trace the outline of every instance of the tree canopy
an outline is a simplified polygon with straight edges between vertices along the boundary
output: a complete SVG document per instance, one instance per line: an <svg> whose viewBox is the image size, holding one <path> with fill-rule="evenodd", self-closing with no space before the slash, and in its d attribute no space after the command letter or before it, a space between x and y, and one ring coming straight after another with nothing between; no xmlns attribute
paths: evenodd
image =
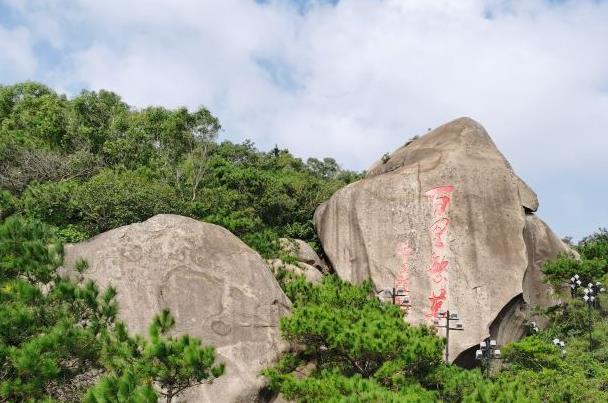
<svg viewBox="0 0 608 403"><path fill-rule="evenodd" d="M79 241L112 228L144 220L158 213L176 213L224 226L267 257L277 255L279 250L276 240L282 236L301 238L318 247L312 220L314 209L340 187L360 177L358 173L342 170L332 158L302 160L277 147L267 152L258 151L250 140L239 144L216 141L222 125L204 106L191 112L186 108L168 109L160 107L137 109L128 105L116 94L106 91L85 91L70 99L39 83L27 82L10 86L0 86L0 188L4 190L0 199L0 216L15 211L25 216L39 219L58 227L60 236L69 241Z"/></svg>

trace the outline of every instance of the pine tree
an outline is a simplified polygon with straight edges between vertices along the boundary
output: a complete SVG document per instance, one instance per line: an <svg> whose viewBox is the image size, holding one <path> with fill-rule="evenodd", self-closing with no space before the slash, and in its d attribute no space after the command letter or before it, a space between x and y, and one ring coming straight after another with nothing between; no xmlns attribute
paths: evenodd
<svg viewBox="0 0 608 403"><path fill-rule="evenodd" d="M203 346L200 340L189 336L172 337L166 336L174 326L176 322L167 309L155 316L149 328L149 339L138 337L130 337L123 325L118 326L116 332L106 340L105 358L109 367L113 368L112 372L106 376L93 388L88 393L85 400L88 403L98 403L114 401L125 402L137 401L148 402L157 401L152 398L151 390L155 390L169 403L187 389L205 383L209 383L224 373L224 364L214 365L215 357L213 348ZM132 396L140 396L135 401Z"/></svg>
<svg viewBox="0 0 608 403"><path fill-rule="evenodd" d="M167 337L175 322L167 310L155 317L150 327L149 339L130 336L125 325L116 320L118 309L115 299L116 291L110 287L102 293L92 281L80 286L62 278L55 271L62 262L62 246L52 228L39 222L15 217L10 217L0 224L0 401L80 401L84 395L87 402L156 402L160 394L168 403L186 389L212 380L223 373L224 365L215 365L214 348L203 346L200 340L189 336ZM77 267L86 270L86 262L80 262Z"/></svg>
<svg viewBox="0 0 608 403"><path fill-rule="evenodd" d="M10 217L0 225L0 400L12 401L35 400L48 398L65 401L75 401L103 370L99 360L102 347L100 336L102 330L114 321L116 313L115 291L111 288L102 294L92 282L80 287L58 277L55 269L62 261L62 247L49 227L39 222Z"/></svg>
<svg viewBox="0 0 608 403"><path fill-rule="evenodd" d="M301 279L286 279L285 289L293 304L293 311L281 320L281 333L285 339L294 343L297 352L284 355L277 365L264 371L272 390L283 394L286 398L306 402L326 401L389 402L540 402L538 395L523 382L515 379L509 381L484 379L479 370L467 371L442 362L443 342L432 329L424 326L413 326L404 321L403 314L395 305L380 302L375 296L370 281L357 286L343 281L334 276L326 276L319 285L313 285Z"/></svg>

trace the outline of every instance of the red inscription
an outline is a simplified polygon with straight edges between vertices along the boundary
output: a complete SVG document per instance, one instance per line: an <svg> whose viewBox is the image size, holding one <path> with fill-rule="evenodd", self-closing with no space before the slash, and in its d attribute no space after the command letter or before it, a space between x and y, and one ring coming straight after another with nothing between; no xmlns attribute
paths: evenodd
<svg viewBox="0 0 608 403"><path fill-rule="evenodd" d="M439 309L440 309L447 298L447 293L445 288L441 288L438 295L435 294L435 292L432 292L431 296L428 298L430 302L429 317L437 317Z"/></svg>
<svg viewBox="0 0 608 403"><path fill-rule="evenodd" d="M432 203L432 208L433 216L439 216L445 214L449 205L451 201L451 194L455 188L452 186L442 186L433 189L426 192L425 195L431 199Z"/></svg>
<svg viewBox="0 0 608 403"><path fill-rule="evenodd" d="M402 242L397 245L397 253L400 257L402 262L397 276L395 280L395 290L403 290L407 295L409 292L409 261L412 251L412 250L407 242ZM395 301L399 304L403 303L404 297L397 297Z"/></svg>
<svg viewBox="0 0 608 403"><path fill-rule="evenodd" d="M450 221L446 218L442 218L433 223L430 228L433 238L433 243L435 247L439 248L443 248L445 245L445 236L447 233Z"/></svg>
<svg viewBox="0 0 608 403"><path fill-rule="evenodd" d="M454 190L454 186L441 186L430 190L425 193L431 204L432 224L429 228L432 252L431 257L431 265L427 270L431 286L431 292L428 298L430 304L429 309L425 316L428 318L436 318L439 310L447 299L448 274L449 262L447 255L447 238L450 221L448 217L448 212L451 201L451 195Z"/></svg>
<svg viewBox="0 0 608 403"><path fill-rule="evenodd" d="M441 258L433 254L432 257L432 262L430 268L427 270L432 281L436 283L439 283L448 279L444 275L445 271L446 272L449 265L449 261Z"/></svg>

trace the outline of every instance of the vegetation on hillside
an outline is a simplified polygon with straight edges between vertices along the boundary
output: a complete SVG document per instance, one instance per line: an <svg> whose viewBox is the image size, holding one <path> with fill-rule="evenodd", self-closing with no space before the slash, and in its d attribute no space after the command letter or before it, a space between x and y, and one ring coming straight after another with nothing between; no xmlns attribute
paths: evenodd
<svg viewBox="0 0 608 403"><path fill-rule="evenodd" d="M268 152L259 152L249 140L239 144L216 141L222 125L205 107L192 111L185 108L170 110L160 107L136 109L123 102L118 95L107 91L84 91L71 100L41 84L29 82L9 86L0 86L0 191L0 217L16 212L24 216L36 218L59 228L59 235L67 241L78 241L119 226L144 220L158 213L176 213L224 226L267 257L277 255L279 249L276 240L282 236L300 238L318 247L312 221L314 209L340 187L359 178L359 174L342 170L333 159L309 159L305 162L276 147Z"/></svg>
<svg viewBox="0 0 608 403"><path fill-rule="evenodd" d="M279 255L278 236L301 238L318 247L312 224L313 210L339 188L359 178L359 174L342 170L333 159L303 161L276 147L268 152L258 151L250 141L239 144L216 141L222 126L207 109L132 108L110 91L83 92L71 100L36 82L0 87L0 401L154 402L161 397L170 402L186 389L222 376L224 365L215 363L214 350L195 338L169 336L174 321L168 311L155 316L146 338L129 335L124 324L118 321L114 289L100 291L94 283L78 284L57 275L62 258L62 243L82 240L106 230L146 219L158 213L175 213L222 225L267 257ZM548 325L517 342L502 347L504 359L485 376L479 369L466 370L442 362L443 341L432 328L406 324L401 310L376 298L369 283L356 286L329 275L317 286L280 269L275 275L293 303L292 312L281 320L281 334L294 348L274 366L264 370L270 389L296 401L477 402L608 402L608 300L604 294L593 309L584 304L580 288L571 298L567 283L577 273L583 282L608 282L608 232L602 229L576 245L580 260L565 256L544 265L545 278L562 294L563 304L537 312ZM555 345L554 339L565 341L565 349ZM76 267L86 271L86 261Z"/></svg>

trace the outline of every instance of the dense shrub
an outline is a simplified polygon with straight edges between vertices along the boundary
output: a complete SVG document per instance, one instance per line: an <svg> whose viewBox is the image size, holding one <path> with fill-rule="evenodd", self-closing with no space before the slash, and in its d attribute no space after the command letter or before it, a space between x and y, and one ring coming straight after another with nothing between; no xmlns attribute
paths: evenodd
<svg viewBox="0 0 608 403"><path fill-rule="evenodd" d="M83 184L74 195L73 203L79 215L81 226L91 235L127 224L144 220L157 214L163 213L186 214L185 205L171 186L147 177L135 171L109 170L104 170Z"/></svg>
<svg viewBox="0 0 608 403"><path fill-rule="evenodd" d="M605 229L600 229L599 231L585 238L574 248L579 254L581 258L575 258L572 256L562 256L554 260L548 262L543 266L542 270L549 282L558 287L568 282L574 274L578 274L585 283L592 281L598 281L604 278L608 273L608 231Z"/></svg>

